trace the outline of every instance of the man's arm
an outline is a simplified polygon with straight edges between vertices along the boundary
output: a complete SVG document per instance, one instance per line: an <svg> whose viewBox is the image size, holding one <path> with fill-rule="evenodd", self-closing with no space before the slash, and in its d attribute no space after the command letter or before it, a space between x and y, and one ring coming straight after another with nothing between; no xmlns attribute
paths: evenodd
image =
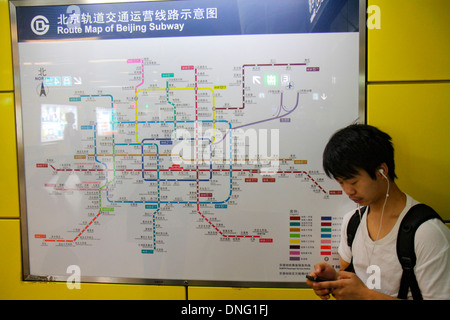
<svg viewBox="0 0 450 320"><path fill-rule="evenodd" d="M350 264L350 263L346 261L341 258L340 261L340 271L345 271Z"/></svg>

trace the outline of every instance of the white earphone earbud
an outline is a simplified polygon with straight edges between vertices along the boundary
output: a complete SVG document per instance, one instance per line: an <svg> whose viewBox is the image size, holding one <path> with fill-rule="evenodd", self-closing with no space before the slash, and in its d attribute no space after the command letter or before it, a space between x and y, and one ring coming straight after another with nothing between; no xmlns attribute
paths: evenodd
<svg viewBox="0 0 450 320"><path fill-rule="evenodd" d="M386 198L389 197L389 180L384 173L384 169L383 168L379 168L381 169L378 169L378 172L387 180L388 186L386 196Z"/></svg>

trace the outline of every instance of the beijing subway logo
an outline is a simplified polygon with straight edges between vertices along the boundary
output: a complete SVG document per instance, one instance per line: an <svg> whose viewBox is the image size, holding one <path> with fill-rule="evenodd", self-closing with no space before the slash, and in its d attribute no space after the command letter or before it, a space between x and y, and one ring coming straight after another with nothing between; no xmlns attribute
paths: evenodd
<svg viewBox="0 0 450 320"><path fill-rule="evenodd" d="M47 33L49 29L49 23L48 19L45 16L39 15L33 18L31 22L31 28L33 32L37 35L43 35Z"/></svg>

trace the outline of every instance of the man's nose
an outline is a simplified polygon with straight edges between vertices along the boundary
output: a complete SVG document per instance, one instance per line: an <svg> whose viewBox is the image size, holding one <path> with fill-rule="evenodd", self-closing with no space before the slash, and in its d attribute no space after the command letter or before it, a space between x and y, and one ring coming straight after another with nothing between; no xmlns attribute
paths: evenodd
<svg viewBox="0 0 450 320"><path fill-rule="evenodd" d="M355 187L354 189L351 185L347 184L344 184L342 187L345 193L349 196L351 196L355 194L356 192Z"/></svg>

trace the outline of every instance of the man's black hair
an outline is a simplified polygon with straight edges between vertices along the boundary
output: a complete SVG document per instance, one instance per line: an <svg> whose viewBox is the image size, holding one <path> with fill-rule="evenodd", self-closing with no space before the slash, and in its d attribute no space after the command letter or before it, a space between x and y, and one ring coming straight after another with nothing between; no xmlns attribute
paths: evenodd
<svg viewBox="0 0 450 320"><path fill-rule="evenodd" d="M346 179L352 178L357 174L358 170L362 169L366 171L372 179L376 180L376 172L382 163L386 163L389 172L388 173L391 180L396 179L394 157L394 151L391 137L377 128L369 125L353 124L338 131L331 137L325 148L323 155L323 167L327 176L335 179L339 178Z"/></svg>

